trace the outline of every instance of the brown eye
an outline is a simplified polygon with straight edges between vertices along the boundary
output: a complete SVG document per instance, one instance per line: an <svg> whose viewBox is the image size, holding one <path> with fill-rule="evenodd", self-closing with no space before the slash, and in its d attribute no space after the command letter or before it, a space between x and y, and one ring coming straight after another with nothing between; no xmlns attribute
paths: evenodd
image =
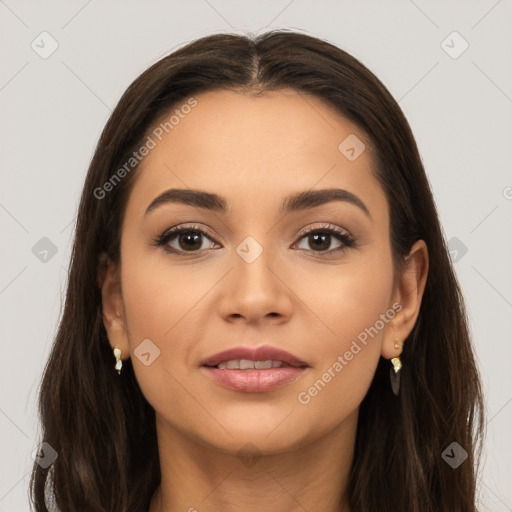
<svg viewBox="0 0 512 512"><path fill-rule="evenodd" d="M307 240L310 246L316 250L324 251L329 249L332 241L332 235L328 234L322 234L316 233L314 234L310 234L305 237Z"/></svg>
<svg viewBox="0 0 512 512"><path fill-rule="evenodd" d="M346 231L334 227L327 226L315 229L307 232L301 236L300 241L305 240L309 247L299 247L299 248L319 253L332 253L337 252L354 245L354 240ZM338 245L332 249L331 245L333 238L338 241Z"/></svg>
<svg viewBox="0 0 512 512"><path fill-rule="evenodd" d="M176 235L171 238L177 237L178 244L180 248L185 248L193 251L200 249L202 245L202 241L201 239L202 235L192 231L186 231L188 232L183 232Z"/></svg>
<svg viewBox="0 0 512 512"><path fill-rule="evenodd" d="M201 229L194 226L182 227L178 226L170 229L164 233L153 242L158 247L162 246L166 251L174 253L193 253L204 249L211 248L214 244L211 238ZM211 243L204 245L205 239L210 241Z"/></svg>

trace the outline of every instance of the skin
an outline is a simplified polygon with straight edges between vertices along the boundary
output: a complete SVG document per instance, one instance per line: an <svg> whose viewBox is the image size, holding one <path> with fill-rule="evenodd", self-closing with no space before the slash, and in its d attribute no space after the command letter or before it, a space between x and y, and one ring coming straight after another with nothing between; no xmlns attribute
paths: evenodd
<svg viewBox="0 0 512 512"><path fill-rule="evenodd" d="M131 356L140 388L156 412L162 483L154 495L149 512L206 511L350 511L346 498L347 480L352 460L359 406L369 388L380 357L389 359L402 353L401 345L416 323L428 269L428 252L423 240L415 243L399 276L394 273L389 236L389 210L386 197L372 171L374 164L368 149L351 162L337 149L340 142L353 133L369 147L369 142L358 128L316 97L285 90L257 97L224 90L196 95L198 105L143 159L123 217L120 267L110 262L102 288L104 320L111 346L121 348L123 361ZM288 351L311 366L300 378L270 392L249 394L223 388L198 368L204 358L239 345L255 347L266 343ZM365 329L375 324L397 302L402 308L307 405L297 401L298 394L309 389ZM345 189L362 199L371 216L349 202L334 201L306 210L280 215L277 208L288 193L332 187ZM231 211L226 215L187 205L167 203L144 215L151 201L168 188L199 189L225 196ZM194 224L207 232L198 254L191 256L177 235L168 243L184 255L170 254L152 244L153 239L173 226ZM351 232L357 245L330 255L324 253L342 245L333 235L322 250L298 236L302 229L319 228L325 222ZM264 252L250 265L235 250L248 235L258 241ZM133 354L140 342L148 338L160 349L160 356L147 367ZM239 455L257 455L250 464Z"/></svg>

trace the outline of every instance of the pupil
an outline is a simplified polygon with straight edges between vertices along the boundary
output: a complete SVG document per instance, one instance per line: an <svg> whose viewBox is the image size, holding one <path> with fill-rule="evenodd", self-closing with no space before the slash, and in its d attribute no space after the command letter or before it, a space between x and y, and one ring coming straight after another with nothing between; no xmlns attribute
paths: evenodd
<svg viewBox="0 0 512 512"><path fill-rule="evenodd" d="M180 238L180 244L184 239L188 241L183 245L186 247L193 250L199 249L201 246L201 242L197 243L200 237L200 235L192 232L186 232L188 233L183 233ZM194 238L196 239L192 241L192 245L187 243L190 239ZM193 246L194 242L196 243L197 247Z"/></svg>
<svg viewBox="0 0 512 512"><path fill-rule="evenodd" d="M331 235L313 234L315 235L311 235L315 241L316 242L312 244L310 245L314 246L318 247L316 248L326 249L329 247L329 243L326 243L325 240ZM322 245L322 243L318 244L316 243L320 238L323 238L324 240Z"/></svg>

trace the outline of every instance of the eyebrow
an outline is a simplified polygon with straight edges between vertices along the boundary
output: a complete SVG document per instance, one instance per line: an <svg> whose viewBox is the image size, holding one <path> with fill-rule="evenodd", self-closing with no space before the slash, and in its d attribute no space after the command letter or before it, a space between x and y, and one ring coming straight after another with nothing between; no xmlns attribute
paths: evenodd
<svg viewBox="0 0 512 512"><path fill-rule="evenodd" d="M291 194L285 198L279 210L280 214L289 213L309 209L334 201L346 202L355 206L362 210L367 216L371 218L370 212L362 200L352 193L344 189L336 188L311 190ZM200 190L186 189L168 189L155 198L146 209L145 215L149 214L158 207L165 204L172 203L188 205L198 207L225 214L230 213L226 199L216 194Z"/></svg>

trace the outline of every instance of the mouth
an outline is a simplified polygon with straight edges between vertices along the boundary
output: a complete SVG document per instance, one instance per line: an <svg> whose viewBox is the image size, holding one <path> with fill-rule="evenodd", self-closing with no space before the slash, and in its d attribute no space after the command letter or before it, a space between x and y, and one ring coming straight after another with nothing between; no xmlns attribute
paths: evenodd
<svg viewBox="0 0 512 512"><path fill-rule="evenodd" d="M285 351L265 345L258 348L240 347L219 353L203 361L201 369L222 387L240 392L253 393L260 393L270 391L300 378L310 366L305 362Z"/></svg>
<svg viewBox="0 0 512 512"><path fill-rule="evenodd" d="M278 348L267 345L263 345L256 348L252 347L242 346L237 347L220 352L202 361L201 366L218 367L221 369L239 369L243 370L276 368L286 366L296 367L309 366L306 362L302 360L290 353Z"/></svg>

